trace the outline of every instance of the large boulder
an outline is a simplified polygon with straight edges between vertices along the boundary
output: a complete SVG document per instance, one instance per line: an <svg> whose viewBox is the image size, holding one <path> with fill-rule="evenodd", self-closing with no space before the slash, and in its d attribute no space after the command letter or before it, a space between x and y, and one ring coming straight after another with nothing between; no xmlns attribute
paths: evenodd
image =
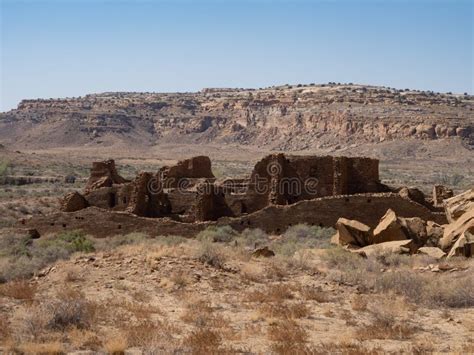
<svg viewBox="0 0 474 355"><path fill-rule="evenodd" d="M452 247L446 258L450 258L454 256L459 256L472 257L474 254L474 235L467 231L459 237Z"/></svg>
<svg viewBox="0 0 474 355"><path fill-rule="evenodd" d="M332 243L340 245L346 245L362 247L368 245L370 241L370 227L360 222L355 220L351 220L344 218L339 218L336 224L336 228L337 230L336 235L332 239Z"/></svg>
<svg viewBox="0 0 474 355"><path fill-rule="evenodd" d="M381 219L379 223L375 228L373 232L372 243L376 244L381 243L392 241L406 240L408 237L404 229L400 220L392 209L388 209L385 215Z"/></svg>
<svg viewBox="0 0 474 355"><path fill-rule="evenodd" d="M410 238L405 240L400 240L385 242L371 245L355 250L350 251L366 257L383 254L413 254L416 250L416 246Z"/></svg>
<svg viewBox="0 0 474 355"><path fill-rule="evenodd" d="M427 233L426 222L419 217L405 218L400 217L399 220L403 230L406 235L407 235L408 239L413 239L414 243L419 246L423 246L427 240Z"/></svg>
<svg viewBox="0 0 474 355"><path fill-rule="evenodd" d="M64 212L74 212L88 207L89 205L86 199L79 193L75 191L70 193L69 193L63 197L61 201L60 210Z"/></svg>
<svg viewBox="0 0 474 355"><path fill-rule="evenodd" d="M441 250L440 248L434 247L422 247L418 249L418 253L421 254L427 255L437 260L438 260L446 256L446 253Z"/></svg>
<svg viewBox="0 0 474 355"><path fill-rule="evenodd" d="M464 192L448 199L444 200L444 205L447 218L449 223L453 223L455 221L470 209L474 209L474 188L472 188Z"/></svg>
<svg viewBox="0 0 474 355"><path fill-rule="evenodd" d="M409 199L422 205L426 206L430 206L430 205L426 200L424 193L420 190L416 188L412 187L402 187L398 192L400 196L406 199Z"/></svg>
<svg viewBox="0 0 474 355"><path fill-rule="evenodd" d="M440 248L446 251L451 249L456 242L464 233L468 232L472 234L474 233L474 208L471 209L458 218L452 223L446 225L442 239L440 241Z"/></svg>
<svg viewBox="0 0 474 355"><path fill-rule="evenodd" d="M432 221L427 221L426 226L427 239L425 243L426 248L427 247L438 247L440 239L443 237L444 230L444 226L442 226Z"/></svg>

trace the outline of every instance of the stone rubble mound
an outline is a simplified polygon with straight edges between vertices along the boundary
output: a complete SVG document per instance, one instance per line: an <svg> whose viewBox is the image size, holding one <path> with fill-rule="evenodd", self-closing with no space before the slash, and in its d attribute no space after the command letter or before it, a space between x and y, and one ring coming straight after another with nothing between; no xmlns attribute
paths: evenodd
<svg viewBox="0 0 474 355"><path fill-rule="evenodd" d="M407 218L399 216L389 208L376 227L372 230L367 226L355 220L348 220L341 217L336 224L337 233L332 237L332 243L342 246L356 253L367 256L379 253L419 253L428 255L436 259L448 258L461 255L467 257L473 256L474 252L474 190L472 189L443 201L450 224L440 225L432 221L425 221L419 217ZM441 190L434 188L434 195Z"/></svg>

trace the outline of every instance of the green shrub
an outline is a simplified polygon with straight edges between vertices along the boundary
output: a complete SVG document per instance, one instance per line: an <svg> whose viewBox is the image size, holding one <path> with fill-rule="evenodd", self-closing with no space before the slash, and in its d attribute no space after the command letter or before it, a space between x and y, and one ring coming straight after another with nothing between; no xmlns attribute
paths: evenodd
<svg viewBox="0 0 474 355"><path fill-rule="evenodd" d="M93 243L86 236L83 232L79 231L70 231L59 234L57 237L38 241L38 246L41 248L47 249L49 248L53 250L56 249L64 249L69 252L69 254L76 252L93 252L95 249Z"/></svg>
<svg viewBox="0 0 474 355"><path fill-rule="evenodd" d="M241 232L237 239L238 244L242 246L253 248L260 245L268 244L270 240L267 234L260 229L256 228L254 229L246 229Z"/></svg>
<svg viewBox="0 0 474 355"><path fill-rule="evenodd" d="M299 224L289 228L282 236L282 238L274 243L273 247L276 252L284 255L291 256L299 249L316 248L320 249L329 247L331 236L335 233L334 229L315 226L309 226L305 224Z"/></svg>
<svg viewBox="0 0 474 355"><path fill-rule="evenodd" d="M75 252L91 252L95 250L93 243L81 231L72 231L63 233L54 238L34 240L28 237L8 236L0 239L0 247L3 267L0 271L0 279L6 281L21 278L26 278L30 277L36 272L48 265L60 259L65 259Z"/></svg>
<svg viewBox="0 0 474 355"><path fill-rule="evenodd" d="M7 175L10 169L11 169L10 164L8 161L0 161L0 177Z"/></svg>
<svg viewBox="0 0 474 355"><path fill-rule="evenodd" d="M232 227L228 226L220 226L216 227L212 226L207 228L203 231L198 234L197 237L198 240L203 242L207 241L208 242L223 242L227 243L235 239L239 235Z"/></svg>

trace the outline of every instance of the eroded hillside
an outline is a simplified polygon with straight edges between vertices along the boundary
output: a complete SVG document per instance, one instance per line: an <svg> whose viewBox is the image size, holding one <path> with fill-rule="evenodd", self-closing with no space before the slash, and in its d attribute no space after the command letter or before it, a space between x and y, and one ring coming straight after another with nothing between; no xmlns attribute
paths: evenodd
<svg viewBox="0 0 474 355"><path fill-rule="evenodd" d="M108 93L88 95L78 98L39 100L23 100L16 109L0 114L0 142L28 148L44 148L86 145L106 146L124 143L139 148L157 144L222 143L257 146L263 148L281 150L323 149L411 138L428 140L459 138L467 149L474 145L474 98L469 95L438 94L431 92L410 91L371 86L326 84L271 87L263 89L206 89L196 93Z"/></svg>

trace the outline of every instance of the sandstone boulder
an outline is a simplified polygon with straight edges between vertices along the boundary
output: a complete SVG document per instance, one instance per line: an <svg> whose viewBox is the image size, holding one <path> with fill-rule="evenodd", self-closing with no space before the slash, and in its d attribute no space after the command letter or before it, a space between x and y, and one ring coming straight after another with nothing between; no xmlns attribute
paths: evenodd
<svg viewBox="0 0 474 355"><path fill-rule="evenodd" d="M446 251L451 249L456 242L465 232L474 233L474 207L461 216L454 222L446 225L442 239L440 241L440 248Z"/></svg>
<svg viewBox="0 0 474 355"><path fill-rule="evenodd" d="M430 204L426 201L426 199L424 193L420 190L416 188L412 187L403 187L398 192L401 197L412 200L413 201L426 206Z"/></svg>
<svg viewBox="0 0 474 355"><path fill-rule="evenodd" d="M381 219L379 223L374 230L373 233L372 243L376 244L381 243L392 241L406 240L408 237L405 232L400 221L393 210L389 209L386 213Z"/></svg>
<svg viewBox="0 0 474 355"><path fill-rule="evenodd" d="M408 238L413 240L416 245L420 246L424 245L427 239L427 232L426 225L425 221L418 217L414 217L412 218L399 218L400 223L402 226L404 232Z"/></svg>
<svg viewBox="0 0 474 355"><path fill-rule="evenodd" d="M426 227L427 239L424 246L429 247L438 247L440 239L443 237L444 229L444 227L432 221L428 221L426 224Z"/></svg>
<svg viewBox="0 0 474 355"><path fill-rule="evenodd" d="M421 254L427 255L437 260L438 260L446 256L446 253L441 250L440 248L434 247L422 247L418 249L418 253Z"/></svg>
<svg viewBox="0 0 474 355"><path fill-rule="evenodd" d="M464 232L457 240L452 247L446 258L450 258L454 256L459 256L472 257L474 254L474 235L469 232Z"/></svg>
<svg viewBox="0 0 474 355"><path fill-rule="evenodd" d="M60 207L61 211L66 212L74 212L88 207L89 205L86 199L79 193L75 191L65 195L61 201L61 205Z"/></svg>
<svg viewBox="0 0 474 355"><path fill-rule="evenodd" d="M470 209L474 209L474 188L466 191L460 194L445 200L444 201L444 205L447 218L449 223L451 223L455 221Z"/></svg>
<svg viewBox="0 0 474 355"><path fill-rule="evenodd" d="M370 240L370 227L362 223L355 220L351 220L344 218L339 218L336 224L337 234L333 237L332 242L339 245L349 245L362 247L368 245Z"/></svg>
<svg viewBox="0 0 474 355"><path fill-rule="evenodd" d="M416 251L416 247L412 240L407 239L405 240L400 240L385 242L377 244L370 245L356 250L351 250L351 252L367 257L375 255L384 254L391 254L389 253L397 254L411 254Z"/></svg>

